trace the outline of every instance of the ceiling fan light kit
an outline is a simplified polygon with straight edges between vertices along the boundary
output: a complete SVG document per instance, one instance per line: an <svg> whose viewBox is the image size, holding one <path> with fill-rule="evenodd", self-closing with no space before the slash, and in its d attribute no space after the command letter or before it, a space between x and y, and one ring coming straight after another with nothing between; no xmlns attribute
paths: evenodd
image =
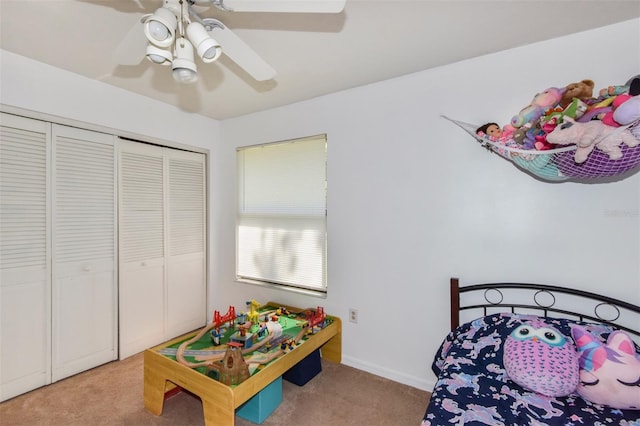
<svg viewBox="0 0 640 426"><path fill-rule="evenodd" d="M193 6L212 6L225 11L252 12L309 13L338 13L343 10L346 0L162 0L162 6L153 12L142 16L139 22L143 24L143 32L148 42L145 57L154 64L167 66L171 64L175 81L190 83L197 81L197 69L194 60L194 51L204 63L214 62L224 53L257 81L266 81L275 77L276 71L243 41L221 22L212 18L201 18L195 10ZM139 64L140 55L125 46L139 45L130 37L126 38L134 41L130 43L123 41L117 51L123 57L121 63L129 65Z"/></svg>
<svg viewBox="0 0 640 426"><path fill-rule="evenodd" d="M194 60L194 48L204 63L211 63L218 59L223 51L220 44L211 37L202 23L202 19L189 7L194 1L182 0L164 0L163 7L157 9L154 13L143 16L141 20L144 26L144 33L149 42L146 52L146 56L153 64L166 65L172 64L173 78L177 81L183 83L192 83L197 81L197 70Z"/></svg>

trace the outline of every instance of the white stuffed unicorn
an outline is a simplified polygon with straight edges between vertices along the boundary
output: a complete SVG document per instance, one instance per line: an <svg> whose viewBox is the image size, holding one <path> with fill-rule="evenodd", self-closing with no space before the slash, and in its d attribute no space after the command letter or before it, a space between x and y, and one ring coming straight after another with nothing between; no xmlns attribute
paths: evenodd
<svg viewBox="0 0 640 426"><path fill-rule="evenodd" d="M627 129L608 126L597 120L588 121L583 123L575 121L569 117L566 117L563 123L555 128L552 132L547 135L547 141L554 144L565 145L575 144L577 147L574 157L575 163L582 163L586 161L590 153L596 148L608 154L610 159L615 160L622 158L622 152L619 144L624 143L630 147L634 147L640 144L640 140L634 137ZM626 101L624 105L630 101Z"/></svg>

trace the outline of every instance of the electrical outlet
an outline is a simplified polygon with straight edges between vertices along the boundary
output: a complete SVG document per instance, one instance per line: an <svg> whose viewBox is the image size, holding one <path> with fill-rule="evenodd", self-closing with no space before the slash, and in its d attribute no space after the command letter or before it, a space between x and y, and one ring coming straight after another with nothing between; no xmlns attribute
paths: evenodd
<svg viewBox="0 0 640 426"><path fill-rule="evenodd" d="M349 321L353 323L358 323L358 310L356 309L350 308L349 311Z"/></svg>

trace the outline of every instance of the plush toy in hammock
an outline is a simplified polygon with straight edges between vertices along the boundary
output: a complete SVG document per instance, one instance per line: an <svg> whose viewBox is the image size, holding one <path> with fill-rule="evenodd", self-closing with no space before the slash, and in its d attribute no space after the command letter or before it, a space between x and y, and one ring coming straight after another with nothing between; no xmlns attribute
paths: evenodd
<svg viewBox="0 0 640 426"><path fill-rule="evenodd" d="M636 353L634 342L627 334L621 331L616 331L610 334L605 345L582 327L577 326L572 329L572 335L575 341L579 352L580 380L577 390L578 394L585 399L594 403L620 409L640 410L640 354Z"/></svg>
<svg viewBox="0 0 640 426"><path fill-rule="evenodd" d="M535 95L530 104L525 107L516 115L511 120L511 125L515 128L519 128L523 126L527 123L533 123L539 119L543 114L557 104L566 90L563 88L550 87L544 91Z"/></svg>
<svg viewBox="0 0 640 426"><path fill-rule="evenodd" d="M618 123L622 125L630 125L634 123L639 123L630 129L631 133L640 141L640 95L637 95L630 98L620 105L616 109L613 113L613 119ZM640 86L640 78L638 78L638 86Z"/></svg>
<svg viewBox="0 0 640 426"><path fill-rule="evenodd" d="M505 339L503 359L505 369L509 378L524 388L528 390L552 397L569 395L575 391L579 381L578 368L578 357L576 349L571 340L567 338L556 329L541 321L532 321L519 326Z"/></svg>
<svg viewBox="0 0 640 426"><path fill-rule="evenodd" d="M636 139L628 130L611 127L599 121L590 121L583 123L577 122L567 117L564 122L547 135L547 141L554 144L565 145L576 144L576 149L574 159L576 163L584 163L587 159L590 153L596 148L608 154L610 159L615 160L622 158L621 143L625 143L629 147L634 147L640 144L640 140Z"/></svg>

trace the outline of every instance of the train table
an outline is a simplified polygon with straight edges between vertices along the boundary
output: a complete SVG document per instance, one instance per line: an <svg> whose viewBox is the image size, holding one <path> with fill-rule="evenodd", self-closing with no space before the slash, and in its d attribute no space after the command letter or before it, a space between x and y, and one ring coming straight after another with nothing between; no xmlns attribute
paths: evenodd
<svg viewBox="0 0 640 426"><path fill-rule="evenodd" d="M235 410L316 350L320 349L323 359L341 363L341 321L338 317L325 315L322 308L310 309L300 309L271 302L259 307L254 300L248 303L250 310L248 314L236 315L232 306L225 315L215 312L213 322L199 332L193 332L146 350L144 354L144 404L146 409L156 415L161 415L166 393L178 387L197 395L202 400L205 425L234 425ZM235 351L242 354L249 371L240 379L224 370L224 366L233 363L227 355Z"/></svg>

